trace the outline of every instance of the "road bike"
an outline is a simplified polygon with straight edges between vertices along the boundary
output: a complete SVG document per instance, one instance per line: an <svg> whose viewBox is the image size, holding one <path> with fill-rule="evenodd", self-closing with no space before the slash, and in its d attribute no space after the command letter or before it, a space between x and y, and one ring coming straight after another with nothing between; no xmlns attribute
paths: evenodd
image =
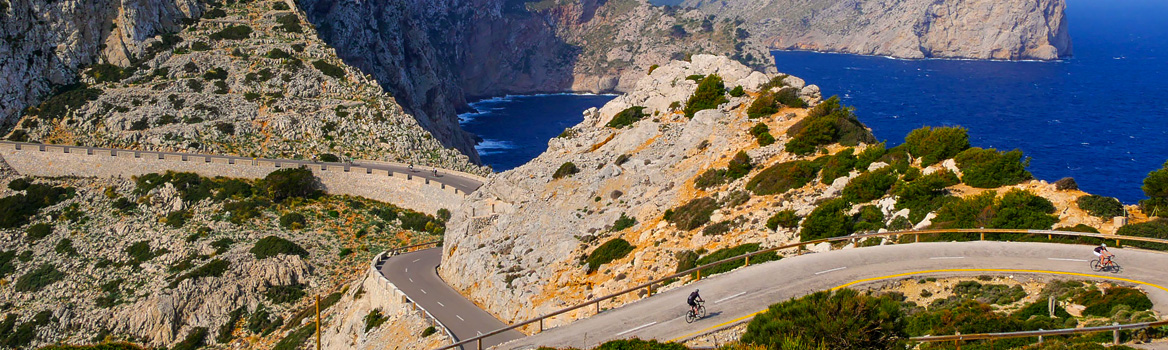
<svg viewBox="0 0 1168 350"><path fill-rule="evenodd" d="M706 316L706 310L704 306L704 302L698 302L696 308L692 307L687 311L685 316L687 323L691 323Z"/></svg>
<svg viewBox="0 0 1168 350"><path fill-rule="evenodd" d="M1101 262L1101 259L1094 259L1090 261L1090 265L1093 271L1102 271L1109 272L1118 273L1122 271L1122 267L1114 261L1114 256L1105 262Z"/></svg>

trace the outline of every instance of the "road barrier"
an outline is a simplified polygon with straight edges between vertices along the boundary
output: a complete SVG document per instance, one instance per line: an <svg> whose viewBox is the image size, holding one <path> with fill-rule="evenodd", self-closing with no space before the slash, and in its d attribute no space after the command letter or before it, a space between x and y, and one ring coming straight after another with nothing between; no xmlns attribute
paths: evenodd
<svg viewBox="0 0 1168 350"><path fill-rule="evenodd" d="M1113 332L1113 344L1117 346L1120 342L1120 331L1142 329L1168 325L1168 320L1131 324L1077 328L1049 330L970 334L962 334L935 336L928 336L911 338L912 341L921 342L954 342L958 350L962 341L987 340L991 341L1002 339L1038 337L1038 343L1042 343L1044 336L1099 333L1109 331Z"/></svg>
<svg viewBox="0 0 1168 350"><path fill-rule="evenodd" d="M391 249L381 253L374 257L370 268L379 276L379 279L382 284L392 288L397 292L404 296L404 301L411 306L413 310L420 311L420 315L428 321L430 325L442 329L452 341L457 342L458 340L454 335L450 329L423 307L415 302L402 292L379 271L386 261L395 255L411 251L436 247L441 246L442 240L437 240L429 242Z"/></svg>
<svg viewBox="0 0 1168 350"><path fill-rule="evenodd" d="M1054 236L1065 237L1098 239L1108 241L1114 240L1116 247L1120 247L1122 241L1133 241L1164 244L1168 244L1168 240L1134 236L1126 236L1050 230L1002 229L986 229L940 229L873 233L829 238L793 243L761 250L724 259L663 277L614 293L585 301L576 305L558 310L493 331L437 349L442 350L457 348L477 342L477 349L482 350L482 339L511 330L531 325L538 325L539 332L544 331L544 320L572 311L588 307L595 307L595 315L600 313L600 304L604 301L644 290L646 297L652 296L655 286L662 285L667 281L693 274L696 276L695 281L701 279L701 271L723 264L743 260L748 267L750 257L786 249L798 248L802 252L806 246L827 243L849 242L858 243L868 238L889 238L899 242L907 236L913 236L911 243L920 242L921 236L946 233L955 233L975 236L980 240L985 240L987 234L1022 234L1040 236L1046 235L1047 240L1052 240ZM1064 330L1044 331L1047 332L1059 332ZM972 335L965 335L966 339ZM1062 333L1050 333L1056 335Z"/></svg>

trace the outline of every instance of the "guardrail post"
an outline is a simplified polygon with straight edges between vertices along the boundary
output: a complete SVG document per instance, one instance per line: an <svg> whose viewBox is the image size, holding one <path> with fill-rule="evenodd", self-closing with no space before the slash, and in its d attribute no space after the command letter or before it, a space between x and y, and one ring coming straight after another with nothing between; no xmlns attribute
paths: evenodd
<svg viewBox="0 0 1168 350"><path fill-rule="evenodd" d="M985 232L981 232L980 235L980 240L984 241L985 239Z"/></svg>
<svg viewBox="0 0 1168 350"><path fill-rule="evenodd" d="M649 284L647 287L647 296L645 297L651 297L653 292L652 289L652 284Z"/></svg>
<svg viewBox="0 0 1168 350"><path fill-rule="evenodd" d="M1118 345L1120 342L1120 332L1119 328L1117 328L1113 330L1113 345ZM1120 323L1116 322L1112 324L1115 326L1118 326L1119 324Z"/></svg>
<svg viewBox="0 0 1168 350"><path fill-rule="evenodd" d="M745 266L749 266L750 262L750 256L746 256L745 259Z"/></svg>
<svg viewBox="0 0 1168 350"><path fill-rule="evenodd" d="M960 350L960 344L961 346L960 339L960 333L958 330L956 333L957 337L958 335L957 339L954 340L956 349L959 350Z"/></svg>
<svg viewBox="0 0 1168 350"><path fill-rule="evenodd" d="M478 350L482 350L483 349L482 342L482 338L479 338L477 341L477 346Z"/></svg>
<svg viewBox="0 0 1168 350"><path fill-rule="evenodd" d="M920 242L920 235L919 233L915 233L914 235L915 239L915 242L918 243Z"/></svg>
<svg viewBox="0 0 1168 350"><path fill-rule="evenodd" d="M696 271L696 281L700 281L701 279L701 271L700 269Z"/></svg>
<svg viewBox="0 0 1168 350"><path fill-rule="evenodd" d="M1040 334L1038 337L1038 342L1039 344L1043 343L1043 336ZM1043 331L1045 329L1040 328L1039 331Z"/></svg>
<svg viewBox="0 0 1168 350"><path fill-rule="evenodd" d="M544 319L541 318L539 321L540 330L541 334L544 330Z"/></svg>
<svg viewBox="0 0 1168 350"><path fill-rule="evenodd" d="M600 305L599 307L600 302L599 300L595 303L596 309L596 314L599 314L600 310Z"/></svg>

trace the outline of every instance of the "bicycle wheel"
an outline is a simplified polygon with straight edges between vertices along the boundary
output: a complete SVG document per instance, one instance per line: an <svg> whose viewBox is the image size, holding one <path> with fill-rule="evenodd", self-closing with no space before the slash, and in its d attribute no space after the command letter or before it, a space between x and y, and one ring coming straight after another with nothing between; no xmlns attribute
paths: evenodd
<svg viewBox="0 0 1168 350"><path fill-rule="evenodd" d="M703 318L707 315L705 306L703 305L699 305L698 308L698 313L697 318Z"/></svg>
<svg viewBox="0 0 1168 350"><path fill-rule="evenodd" d="M686 323L690 323L694 322L697 318L693 310L689 310L686 314Z"/></svg>
<svg viewBox="0 0 1168 350"><path fill-rule="evenodd" d="M1122 272L1123 269L1119 264L1112 262L1111 261L1110 266L1111 272L1115 273L1119 273Z"/></svg>
<svg viewBox="0 0 1168 350"><path fill-rule="evenodd" d="M1095 259L1090 261L1090 266L1093 271L1100 271L1102 267L1101 267L1099 259Z"/></svg>

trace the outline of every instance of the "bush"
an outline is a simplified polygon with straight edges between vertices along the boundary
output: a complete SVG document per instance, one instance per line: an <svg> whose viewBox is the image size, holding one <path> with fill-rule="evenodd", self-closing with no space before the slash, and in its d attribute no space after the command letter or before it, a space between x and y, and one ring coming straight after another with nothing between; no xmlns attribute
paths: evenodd
<svg viewBox="0 0 1168 350"><path fill-rule="evenodd" d="M276 236L268 236L257 241L250 252L255 255L256 260L264 259L282 254L291 255L297 255L303 257L307 257L308 253L305 249L293 242Z"/></svg>
<svg viewBox="0 0 1168 350"><path fill-rule="evenodd" d="M298 213L288 213L281 216L279 220L281 227L295 230L303 228L306 224L306 219L302 214Z"/></svg>
<svg viewBox="0 0 1168 350"><path fill-rule="evenodd" d="M1078 232L1091 233L1100 233L1096 228L1089 226L1085 224L1078 224L1074 226L1068 226L1058 227L1053 230L1060 231Z"/></svg>
<svg viewBox="0 0 1168 350"><path fill-rule="evenodd" d="M694 187L703 190L721 185L728 181L726 174L727 174L727 169L709 169L694 179Z"/></svg>
<svg viewBox="0 0 1168 350"><path fill-rule="evenodd" d="M1088 212L1090 215L1107 219L1118 216L1124 216L1123 204L1118 199L1111 197L1107 197L1096 195L1085 195L1080 197L1076 201L1077 205L1082 209Z"/></svg>
<svg viewBox="0 0 1168 350"><path fill-rule="evenodd" d="M116 65L102 63L91 66L90 69L86 71L86 75L88 75L94 79L98 83L118 82L133 75L135 71L133 67L124 69Z"/></svg>
<svg viewBox="0 0 1168 350"><path fill-rule="evenodd" d="M1049 200L1024 190L1012 189L1004 194L1000 199L995 200L995 192L987 191L980 194L951 201L942 206L937 212L937 217L933 220L934 226L946 228L978 228L982 227L1012 229L1050 229L1054 223L1058 223L1058 216L1052 215L1056 209Z"/></svg>
<svg viewBox="0 0 1168 350"><path fill-rule="evenodd" d="M853 148L848 148L832 156L826 156L827 160L823 164L823 169L821 172L821 183L829 185L837 178L847 176L851 170L855 168L856 159Z"/></svg>
<svg viewBox="0 0 1168 350"><path fill-rule="evenodd" d="M179 276L170 283L169 288L173 288L183 281L189 279L196 279L206 277L219 277L223 275L230 266L230 262L222 259L214 259L207 263L183 275Z"/></svg>
<svg viewBox="0 0 1168 350"><path fill-rule="evenodd" d="M725 248L717 250L696 260L694 267L708 264L725 259L742 255L760 250L760 244L756 243L749 243L729 248ZM730 271L744 265L746 260L740 259L713 266L702 270L702 274L707 276ZM751 256L751 264L780 260L782 258L774 252L770 252Z"/></svg>
<svg viewBox="0 0 1168 350"><path fill-rule="evenodd" d="M27 113L29 115L51 120L63 118L70 112L78 109L86 104L90 101L95 101L102 95L103 91L95 88L89 88L83 84L78 84L59 89L55 95L44 100L38 107L29 109Z"/></svg>
<svg viewBox="0 0 1168 350"><path fill-rule="evenodd" d="M854 168L861 171L865 171L869 168L871 164L879 160L886 152L884 142L877 144L868 146L856 156Z"/></svg>
<svg viewBox="0 0 1168 350"><path fill-rule="evenodd" d="M276 21L279 25L275 27L286 32L293 33L302 33L303 31L299 18L294 14L289 14L278 17Z"/></svg>
<svg viewBox="0 0 1168 350"><path fill-rule="evenodd" d="M968 185L977 188L994 188L1004 186L1013 185L1032 178L1032 174L1024 169L1029 166L1029 158L1023 159L1022 151L1016 150L1005 152L1000 152L994 149L983 149L975 147L961 152L955 157L957 165L963 173L961 180Z"/></svg>
<svg viewBox="0 0 1168 350"><path fill-rule="evenodd" d="M780 110L774 93L769 91L765 91L751 103L747 110L747 116L751 119L767 116L777 113Z"/></svg>
<svg viewBox="0 0 1168 350"><path fill-rule="evenodd" d="M161 249L156 251L150 249L149 241L139 241L134 243L125 249L125 252L131 257L132 263L142 263L150 260L165 253L166 251Z"/></svg>
<svg viewBox="0 0 1168 350"><path fill-rule="evenodd" d="M928 175L922 176L910 182L897 185L894 192L897 196L896 209L910 209L909 219L913 222L920 222L928 213L940 208L945 203L947 192L946 187L958 184L959 180L955 174L947 170L941 170Z"/></svg>
<svg viewBox="0 0 1168 350"><path fill-rule="evenodd" d="M277 59L290 59L294 57L291 54L279 48L275 48L268 51L264 56L268 58ZM261 81L265 81L271 78L270 70L268 74L262 74L265 72L261 69L259 76Z"/></svg>
<svg viewBox="0 0 1168 350"><path fill-rule="evenodd" d="M665 220L672 223L676 224L679 229L688 231L700 227L709 222L710 217L717 208L717 203L713 198L707 197L702 197L690 201L683 205L666 212Z"/></svg>
<svg viewBox="0 0 1168 350"><path fill-rule="evenodd" d="M0 228L15 228L27 224L30 218L35 215L42 209L57 204L74 196L75 190L71 188L64 188L41 184L30 184L25 189L23 194L16 194L6 197L0 198Z"/></svg>
<svg viewBox="0 0 1168 350"><path fill-rule="evenodd" d="M775 98L777 102L788 107L799 108L804 108L808 106L805 101L798 97L798 93L796 89L792 88L784 88L775 93Z"/></svg>
<svg viewBox="0 0 1168 350"><path fill-rule="evenodd" d="M4 279L11 273L15 272L16 266L14 261L17 256L16 251L0 251L0 279Z"/></svg>
<svg viewBox="0 0 1168 350"><path fill-rule="evenodd" d="M301 285L289 285L287 286L272 286L265 292L265 296L274 303L278 304L282 304L299 301L306 293L302 290L305 288Z"/></svg>
<svg viewBox="0 0 1168 350"><path fill-rule="evenodd" d="M35 241L46 237L52 233L52 225L45 223L40 223L29 226L26 232L26 237L31 241Z"/></svg>
<svg viewBox="0 0 1168 350"><path fill-rule="evenodd" d="M72 244L72 240L68 238L63 238L55 245L54 251L59 254L67 256L78 256L77 252Z"/></svg>
<svg viewBox="0 0 1168 350"><path fill-rule="evenodd" d="M888 295L878 297L843 288L834 292L819 292L800 298L790 300L770 306L767 311L758 315L750 322L740 342L765 346L778 350L783 344L796 340L808 344L816 344L804 348L849 349L904 349L907 336L905 318L900 307L900 303Z"/></svg>
<svg viewBox="0 0 1168 350"><path fill-rule="evenodd" d="M621 259L634 250L635 247L625 240L620 238L616 238L606 242L595 249L585 260L588 266L588 274L597 271L600 266L614 260Z"/></svg>
<svg viewBox="0 0 1168 350"><path fill-rule="evenodd" d="M216 342L223 344L229 343L234 338L233 334L236 325L245 311L244 307L240 307L229 313L227 321L219 328L217 337L216 338Z"/></svg>
<svg viewBox="0 0 1168 350"><path fill-rule="evenodd" d="M1117 235L1121 235L1153 238L1164 239L1168 239L1168 220L1162 219L1158 219L1142 223L1134 224L1128 224L1119 228L1116 232ZM1168 245L1163 244L1146 242L1131 241L1124 243L1130 246L1159 250L1168 250Z"/></svg>
<svg viewBox="0 0 1168 350"><path fill-rule="evenodd" d="M1108 288L1103 292L1093 289L1081 294L1074 299L1075 303L1085 306L1085 309L1081 312L1085 315L1104 317L1111 317L1114 306L1124 305L1130 307L1132 311L1143 311L1151 309L1152 303L1146 294L1135 288L1121 287L1116 286Z"/></svg>
<svg viewBox="0 0 1168 350"><path fill-rule="evenodd" d="M686 346L679 344L670 342L666 343L661 343L656 340L624 339L619 340L611 340L600 345L592 350L687 350Z"/></svg>
<svg viewBox="0 0 1168 350"><path fill-rule="evenodd" d="M852 109L841 106L838 96L833 96L811 109L806 117L795 124L787 130L787 135L792 138L785 146L786 150L797 155L804 155L812 153L819 146L838 142L846 146L855 146L861 143L875 143L875 138L871 133L854 115Z"/></svg>
<svg viewBox="0 0 1168 350"><path fill-rule="evenodd" d="M741 97L745 95L745 91L741 85L739 85L729 91L729 95L733 97Z"/></svg>
<svg viewBox="0 0 1168 350"><path fill-rule="evenodd" d="M554 172L553 177L554 179L558 179L575 174L579 172L579 170L574 163L570 162L565 162Z"/></svg>
<svg viewBox="0 0 1168 350"><path fill-rule="evenodd" d="M728 102L725 96L725 87L721 77L717 75L710 75L701 80L693 95L687 100L684 113L687 118L692 118L698 111L717 108L718 105Z"/></svg>
<svg viewBox="0 0 1168 350"><path fill-rule="evenodd" d="M171 349L174 350L193 350L198 349L206 345L205 341L208 331L206 327L196 327L188 333L184 340L174 345Z"/></svg>
<svg viewBox="0 0 1168 350"><path fill-rule="evenodd" d="M312 62L312 65L324 75L332 77L336 79L343 79L346 75L344 70L340 67L331 64L323 60L316 60Z"/></svg>
<svg viewBox="0 0 1168 350"><path fill-rule="evenodd" d="M808 241L826 238L842 236L850 234L853 228L853 224L851 218L844 213L849 207L848 202L842 198L837 198L823 203L815 209L803 220L800 235L802 241Z"/></svg>
<svg viewBox="0 0 1168 350"><path fill-rule="evenodd" d="M856 232L873 232L878 230L884 228L884 216L882 211L877 207L873 205L868 205L860 208L860 211L852 217L853 223L853 230ZM880 239L876 238L877 242Z"/></svg>
<svg viewBox="0 0 1168 350"><path fill-rule="evenodd" d="M769 195L783 193L789 190L802 187L814 180L819 170L819 165L809 161L791 161L777 164L767 168L758 173L747 183L745 188L752 191L755 195Z"/></svg>
<svg viewBox="0 0 1168 350"><path fill-rule="evenodd" d="M635 218L629 217L622 213L618 219L614 221L613 225L610 231L615 232L621 231L628 228L634 226L637 222Z"/></svg>
<svg viewBox="0 0 1168 350"><path fill-rule="evenodd" d="M738 179L745 176L753 169L753 165L749 156L743 151L739 151L730 161L725 175L730 179Z"/></svg>
<svg viewBox="0 0 1168 350"><path fill-rule="evenodd" d="M890 190L897 180L896 176L890 167L886 167L879 170L862 174L851 180L842 191L843 197L850 202L855 203L861 203L877 199L882 197Z"/></svg>
<svg viewBox="0 0 1168 350"><path fill-rule="evenodd" d="M429 326L423 330L421 334L421 337L425 338L438 332L434 326Z"/></svg>
<svg viewBox="0 0 1168 350"><path fill-rule="evenodd" d="M290 198L307 198L317 193L317 182L315 177L311 171L303 167L297 168L287 168L278 170L268 174L260 183L261 191L267 195L272 201L281 202Z"/></svg>
<svg viewBox="0 0 1168 350"><path fill-rule="evenodd" d="M38 292L45 287L50 285L65 278L65 273L57 270L55 266L51 264L43 264L20 277L14 284L14 289L19 292Z"/></svg>
<svg viewBox="0 0 1168 350"><path fill-rule="evenodd" d="M760 122L755 125L750 129L750 133L755 137L758 144L762 147L764 147L774 143L774 138L769 132L769 127L765 124Z"/></svg>
<svg viewBox="0 0 1168 350"><path fill-rule="evenodd" d="M180 228L184 226L186 221L190 214L184 210L170 212L166 217L166 224L173 228Z"/></svg>
<svg viewBox="0 0 1168 350"><path fill-rule="evenodd" d="M927 126L912 131L906 136L904 145L909 154L920 159L922 166L928 166L953 157L970 147L967 130L961 127L942 127L932 128Z"/></svg>
<svg viewBox="0 0 1168 350"><path fill-rule="evenodd" d="M646 116L643 111L646 107L638 106L632 106L616 114L606 126L614 128L621 128L632 125L634 123L642 119Z"/></svg>
<svg viewBox="0 0 1168 350"><path fill-rule="evenodd" d="M1145 179L1141 188L1149 199L1140 201L1141 210L1147 215L1152 216L1168 217L1168 163L1167 161L1161 169L1150 172Z"/></svg>
<svg viewBox="0 0 1168 350"><path fill-rule="evenodd" d="M770 230L776 230L780 227L787 228L794 228L798 226L800 218L796 214L794 210L784 210L776 213L769 218L768 219L766 225Z"/></svg>
<svg viewBox="0 0 1168 350"><path fill-rule="evenodd" d="M221 40L225 39L230 40L238 40L247 39L253 31L248 25L232 25L210 35L210 38L214 40Z"/></svg>
<svg viewBox="0 0 1168 350"><path fill-rule="evenodd" d="M225 11L221 9L217 8L209 10L205 14L204 12L203 18L208 19L213 19L225 17L227 15Z"/></svg>
<svg viewBox="0 0 1168 350"><path fill-rule="evenodd" d="M1076 182L1073 178L1069 177L1065 177L1055 181L1056 189L1060 191L1071 190L1077 190L1079 189Z"/></svg>

